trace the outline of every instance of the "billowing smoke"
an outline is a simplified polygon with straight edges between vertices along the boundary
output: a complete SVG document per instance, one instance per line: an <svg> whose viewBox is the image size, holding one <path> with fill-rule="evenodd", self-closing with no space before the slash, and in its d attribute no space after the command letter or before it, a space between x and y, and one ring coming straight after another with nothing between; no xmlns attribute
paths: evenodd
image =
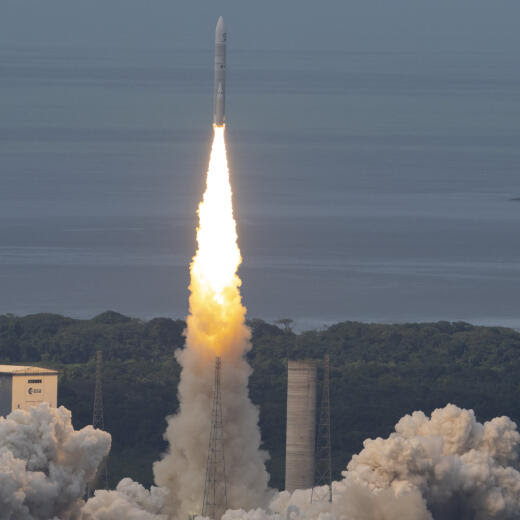
<svg viewBox="0 0 520 520"><path fill-rule="evenodd" d="M253 505L227 511L222 520L380 520L514 520L520 518L520 474L518 470L520 437L515 424L505 416L479 424L472 411L449 405L434 411L430 418L420 411L402 418L389 438L364 441L364 449L349 462L341 481L333 482L333 503L323 500L310 503L311 489L277 493L267 507L259 508L266 495L248 492L238 485L235 494L244 492L243 501ZM123 479L113 491L98 490L86 504L82 500L86 486L109 449L110 435L88 426L76 432L71 425L70 414L65 408L52 409L43 404L28 411L18 410L0 420L0 520L166 520L181 518L182 498L172 494L170 486L152 487L150 491L129 479ZM233 482L237 475L244 475L245 486L258 470L242 466L231 472ZM233 456L234 446L244 447L239 439L237 444L229 443L225 450L231 461L241 459ZM188 484L176 473L172 472L182 489L188 489ZM177 465L172 453L160 463ZM196 475L194 471L184 476L187 482ZM186 460L198 454L186 452ZM179 416L170 423L175 429ZM172 510L175 499L180 509ZM199 459L205 460L206 448ZM200 497L194 499L200 509Z"/></svg>
<svg viewBox="0 0 520 520"><path fill-rule="evenodd" d="M343 474L343 480L333 483L333 502L310 502L311 490L279 493L270 505L269 511L228 511L222 520L274 520L279 517L330 520L479 520L492 519L511 520L520 518L520 474L517 469L520 437L515 424L507 417L496 418L482 425L476 421L473 411L460 409L452 404L442 409L435 410L429 419L423 412L415 412L402 418L395 427L395 431L386 439L365 440L363 451L353 457Z"/></svg>
<svg viewBox="0 0 520 520"><path fill-rule="evenodd" d="M164 501L167 491L153 486L149 492L141 485L128 478L124 478L118 485L115 491L96 490L94 497L88 500L81 512L81 520L168 520L168 515L160 513L164 506Z"/></svg>
<svg viewBox="0 0 520 520"><path fill-rule="evenodd" d="M388 439L367 440L361 453L353 457L345 474L346 479L362 485L376 493L380 490L391 489L396 496L412 491L420 492L434 517L438 519L491 518L520 518L520 474L517 470L520 437L515 424L507 417L496 418L484 424L477 423L473 411L463 410L453 405L449 405L442 409L435 410L429 419L423 412L416 412L401 419L396 426L395 431Z"/></svg>
<svg viewBox="0 0 520 520"><path fill-rule="evenodd" d="M0 417L0 519L21 520L48 520L54 518L67 519L76 517L83 504L82 498L85 494L87 482L93 479L101 462L110 450L111 438L109 434L100 430L95 430L90 425L76 432L72 426L70 412L63 407L53 409L44 403L27 411L17 409L5 418Z"/></svg>
<svg viewBox="0 0 520 520"><path fill-rule="evenodd" d="M333 504L324 500L311 503L311 490L298 490L291 494L287 492L278 493L267 508L236 509L227 511L221 520L277 520L285 518L295 520L485 520L493 519L512 520L520 518L520 474L517 470L520 436L514 423L506 417L497 418L483 424L477 422L473 412L449 405L442 409L435 410L429 419L423 412L416 412L401 419L392 434L386 439L365 440L363 451L353 457L343 474L343 480L333 483ZM98 491L84 508L85 519L108 520L127 518L138 520L165 520L163 502L169 490L153 488L150 493L128 479L124 479L114 492Z"/></svg>

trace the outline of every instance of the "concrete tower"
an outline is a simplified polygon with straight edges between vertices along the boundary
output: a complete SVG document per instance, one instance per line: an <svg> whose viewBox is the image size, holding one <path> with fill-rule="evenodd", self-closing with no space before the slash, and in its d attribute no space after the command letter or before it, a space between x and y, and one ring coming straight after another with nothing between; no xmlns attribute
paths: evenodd
<svg viewBox="0 0 520 520"><path fill-rule="evenodd" d="M315 437L316 405L316 362L308 360L302 361L288 361L287 413L285 489L291 492L297 489L311 489L314 482L314 459Z"/></svg>

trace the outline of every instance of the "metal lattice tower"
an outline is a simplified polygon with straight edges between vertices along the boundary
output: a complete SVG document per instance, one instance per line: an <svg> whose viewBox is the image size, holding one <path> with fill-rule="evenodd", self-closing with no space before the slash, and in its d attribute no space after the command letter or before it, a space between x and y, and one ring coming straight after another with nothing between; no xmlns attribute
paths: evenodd
<svg viewBox="0 0 520 520"><path fill-rule="evenodd" d="M102 394L102 351L98 350L96 354L96 374L95 391L93 411L93 427L97 429L104 429L103 399Z"/></svg>
<svg viewBox="0 0 520 520"><path fill-rule="evenodd" d="M221 391L220 383L221 367L221 358L217 356L215 366L214 391L211 415L211 424L204 492L202 516L208 517L214 520L219 520L227 508L227 491L225 465L224 442Z"/></svg>
<svg viewBox="0 0 520 520"><path fill-rule="evenodd" d="M98 350L96 353L96 376L94 400L93 413L93 421L92 423L94 428L104 430L103 396L102 395L102 351ZM107 462L108 457L105 457L102 462L98 470L98 472L93 482L90 483L88 487L87 496L92 496L94 490L97 486L98 483L102 489L108 489L108 466Z"/></svg>
<svg viewBox="0 0 520 520"><path fill-rule="evenodd" d="M314 487L311 493L311 502L322 501L326 500L332 503L331 453L330 405L330 362L329 353L324 357L323 368L323 374L322 395L315 453L315 480ZM318 487L327 486L326 490L315 489Z"/></svg>

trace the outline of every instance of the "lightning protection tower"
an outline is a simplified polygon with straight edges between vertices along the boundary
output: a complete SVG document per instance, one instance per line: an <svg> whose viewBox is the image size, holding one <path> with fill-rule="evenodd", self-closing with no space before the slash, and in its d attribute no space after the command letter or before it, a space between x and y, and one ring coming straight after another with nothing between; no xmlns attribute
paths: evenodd
<svg viewBox="0 0 520 520"><path fill-rule="evenodd" d="M102 351L98 350L96 353L96 375L95 390L93 412L93 428L104 430L103 396L102 395ZM108 457L104 457L94 481L89 484L87 492L88 497L92 496L98 484L104 489L108 489Z"/></svg>
<svg viewBox="0 0 520 520"><path fill-rule="evenodd" d="M219 520L227 508L227 493L225 464L224 443L222 409L221 388L220 384L221 368L221 358L216 356L214 383L214 389L211 416L210 436L205 480L202 516L208 517L214 520Z"/></svg>
<svg viewBox="0 0 520 520"><path fill-rule="evenodd" d="M331 442L330 419L330 361L329 354L326 354L323 364L323 373L322 396L320 410L320 414L316 444L315 458L315 480L313 489L311 493L311 502L322 501L326 500L332 503L331 458ZM325 490L316 488L322 487L326 486Z"/></svg>

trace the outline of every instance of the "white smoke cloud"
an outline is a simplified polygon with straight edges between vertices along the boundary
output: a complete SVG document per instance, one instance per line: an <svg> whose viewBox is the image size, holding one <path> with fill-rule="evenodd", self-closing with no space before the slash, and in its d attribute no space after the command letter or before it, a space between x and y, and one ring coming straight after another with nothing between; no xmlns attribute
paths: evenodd
<svg viewBox="0 0 520 520"><path fill-rule="evenodd" d="M165 489L154 487L149 491L139 484L126 477L118 485L115 491L96 490L95 496L88 500L81 513L81 520L168 520L168 516L161 513L164 503L164 499L167 492Z"/></svg>
<svg viewBox="0 0 520 520"><path fill-rule="evenodd" d="M347 481L333 482L333 491L334 495L332 505L326 501L319 501L311 503L311 490L296 490L292 494L286 491L279 493L270 505L268 512L260 510L247 512L239 511L228 511L222 520L301 520L305 519L328 520L431 520L432 516L428 511L424 499L418 491L407 491L397 495L392 490L386 489L377 493L373 492L365 486Z"/></svg>
<svg viewBox="0 0 520 520"><path fill-rule="evenodd" d="M221 520L513 520L520 518L520 474L518 470L520 437L515 424L506 417L499 417L483 424L477 422L473 412L450 405L434 411L429 418L421 411L401 418L390 437L365 440L363 451L353 457L343 474L343 480L333 483L333 502L319 501L310 503L311 489L277 493L266 508L246 507L227 511ZM82 500L88 480L92 479L110 447L110 435L89 426L77 431L72 428L70 412L62 407L55 409L43 404L28 411L17 410L5 418L0 418L0 520L170 520L183 517L180 509L173 511L171 487L152 487L150 491L130 479L123 479L114 491L98 490L86 504ZM246 485L259 468L238 466L229 482L229 496L245 495L247 501L254 503L257 492L244 493L244 483L238 483L237 476L243 474ZM186 482L178 476L177 461L171 452L161 463L176 479L182 489L200 489L203 484L189 483L192 474L185 474ZM226 453L231 461L235 460L233 450L235 436L228 430L230 441ZM205 445L199 458L205 460L207 453L207 435L201 435ZM240 411L242 399L231 401L232 410ZM184 468L191 454L187 452L179 467ZM209 406L211 389L205 405ZM200 506L200 494L195 499Z"/></svg>
<svg viewBox="0 0 520 520"><path fill-rule="evenodd" d="M520 518L520 474L517 470L520 437L515 424L507 417L496 418L484 424L477 423L473 411L461 409L451 404L442 409L435 410L429 419L423 412L416 412L401 419L388 439L367 440L361 453L353 457L344 475L346 479L363 485L375 493L381 490L390 489L397 495L404 490L420 491L435 518Z"/></svg>
<svg viewBox="0 0 520 520"><path fill-rule="evenodd" d="M515 424L507 417L497 418L483 424L477 423L473 411L460 409L452 404L442 409L435 410L429 419L422 411L401 418L390 437L365 440L363 451L353 457L343 474L343 481L333 482L333 502L310 502L311 490L298 490L293 493L282 492L272 501L268 510L228 511L222 520L275 520L281 519L354 520L484 520L494 519L511 520L520 518L520 474L517 469L520 437Z"/></svg>
<svg viewBox="0 0 520 520"><path fill-rule="evenodd" d="M0 520L48 520L54 518L67 519L76 517L83 504L82 497L85 493L87 482L94 478L99 465L110 449L111 439L109 434L88 426L76 432L72 426L70 412L63 407L51 408L45 402L27 411L17 409L5 418L0 417Z"/></svg>

